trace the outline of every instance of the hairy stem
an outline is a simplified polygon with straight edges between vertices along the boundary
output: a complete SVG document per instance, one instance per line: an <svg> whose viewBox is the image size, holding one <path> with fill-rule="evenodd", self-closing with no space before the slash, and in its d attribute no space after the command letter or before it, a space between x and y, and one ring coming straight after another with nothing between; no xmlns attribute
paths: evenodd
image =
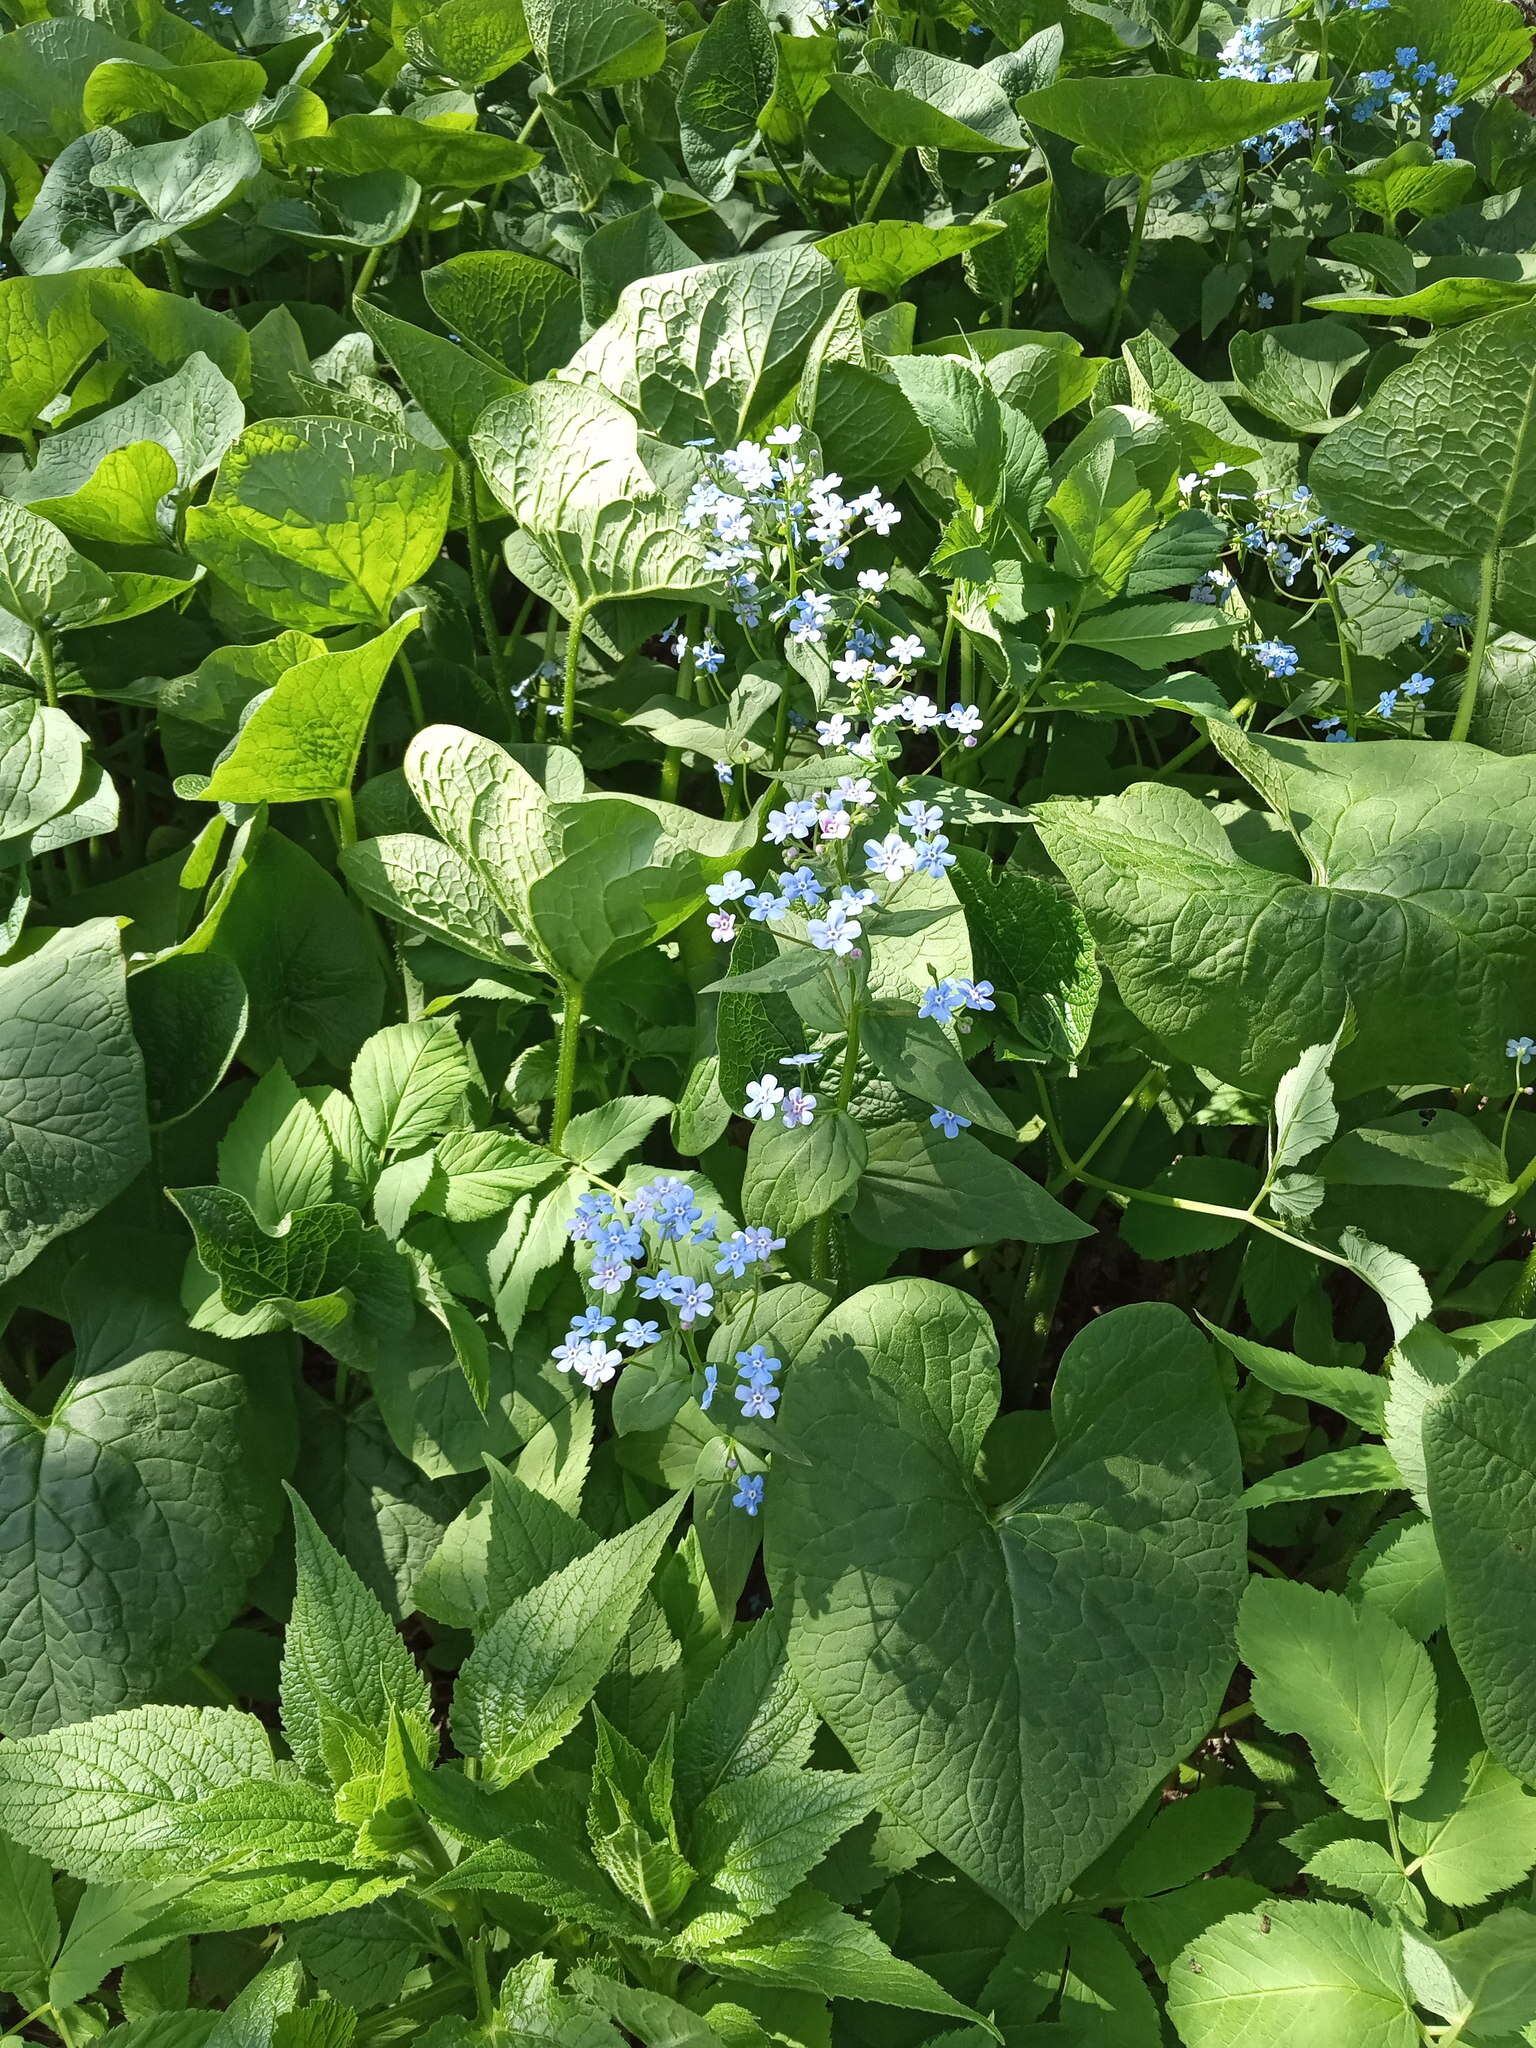
<svg viewBox="0 0 1536 2048"><path fill-rule="evenodd" d="M584 992L582 985L573 981L562 983L563 1007L558 1045L555 1095L550 1136L551 1147L559 1148L569 1121L574 1093Z"/></svg>

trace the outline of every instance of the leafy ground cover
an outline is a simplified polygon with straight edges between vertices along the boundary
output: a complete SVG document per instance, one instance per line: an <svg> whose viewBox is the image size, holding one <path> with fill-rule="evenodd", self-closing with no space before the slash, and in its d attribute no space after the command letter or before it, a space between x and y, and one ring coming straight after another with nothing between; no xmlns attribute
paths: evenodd
<svg viewBox="0 0 1536 2048"><path fill-rule="evenodd" d="M0 1137L0 1983L8 2040L150 2048L987 2048L1510 2048L1536 2020L1536 152L1528 24L1511 0L868 0L346 0L12 0L0 48Z"/></svg>

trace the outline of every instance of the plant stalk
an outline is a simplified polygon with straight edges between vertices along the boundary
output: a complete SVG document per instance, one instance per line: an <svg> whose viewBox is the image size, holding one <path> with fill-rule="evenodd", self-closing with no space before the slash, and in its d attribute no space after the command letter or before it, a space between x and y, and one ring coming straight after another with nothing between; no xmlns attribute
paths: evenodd
<svg viewBox="0 0 1536 2048"><path fill-rule="evenodd" d="M1146 174L1140 179L1129 247L1120 279L1115 307L1106 339L1106 348L1112 352L1118 345L1132 287L1140 258L1152 186L1151 174Z"/></svg>
<svg viewBox="0 0 1536 2048"><path fill-rule="evenodd" d="M559 1148L570 1118L574 1093L584 992L582 984L566 980L562 983L563 1007L558 1044L555 1095L550 1134L551 1148Z"/></svg>
<svg viewBox="0 0 1536 2048"><path fill-rule="evenodd" d="M1496 549L1483 555L1481 565L1479 599L1467 669L1449 737L1454 741L1466 741L1475 709L1490 631L1498 558Z"/></svg>

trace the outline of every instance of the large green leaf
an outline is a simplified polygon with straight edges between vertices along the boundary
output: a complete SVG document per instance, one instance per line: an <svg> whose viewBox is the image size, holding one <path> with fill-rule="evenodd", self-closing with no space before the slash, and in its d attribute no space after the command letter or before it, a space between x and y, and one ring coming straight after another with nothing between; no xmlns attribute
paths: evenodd
<svg viewBox="0 0 1536 2048"><path fill-rule="evenodd" d="M168 1265L127 1240L113 1254L123 1269L84 1300L76 1374L48 1413L36 1414L6 1394L0 1407L0 1527L8 1563L0 1599L0 1723L10 1735L47 1729L142 1700L170 1683L205 1652L240 1607L275 1535L280 1499L278 1479L292 1448L286 1385L262 1350L237 1354L186 1328L167 1296Z"/></svg>
<svg viewBox="0 0 1536 2048"><path fill-rule="evenodd" d="M1476 321L1435 339L1381 383L1360 415L1328 436L1310 466L1309 479L1327 515L1396 547L1461 558L1486 555L1536 538L1536 308L1526 307Z"/></svg>
<svg viewBox="0 0 1536 2048"><path fill-rule="evenodd" d="M31 428L39 412L56 397L101 338L101 328L93 313L88 280L74 276L44 279L17 277L0 278L0 347L8 367L0 394L0 429L11 434Z"/></svg>
<svg viewBox="0 0 1536 2048"><path fill-rule="evenodd" d="M348 114L340 116L321 134L306 137L295 145L293 155L296 162L349 177L383 170L403 174L425 189L460 192L519 176L538 165L538 153L521 142L461 125L464 117L450 115L443 122L421 121L390 113Z"/></svg>
<svg viewBox="0 0 1536 2048"><path fill-rule="evenodd" d="M1064 79L1024 97L1021 110L1026 121L1075 141L1095 167L1109 173L1149 178L1164 166L1235 146L1257 132L1282 123L1310 118L1320 110L1326 93L1321 83L1261 84L1241 79L1201 81L1163 74Z"/></svg>
<svg viewBox="0 0 1536 2048"><path fill-rule="evenodd" d="M453 257L423 274L422 284L429 304L445 326L476 348L493 363L522 381L535 381L568 362L581 336L580 288L573 274L553 263L511 250L478 250Z"/></svg>
<svg viewBox="0 0 1536 2048"><path fill-rule="evenodd" d="M432 726L416 736L407 754L406 772L418 802L446 844L434 858L431 842L400 834L383 857L369 858L368 845L352 850L346 866L383 908L390 897L374 884L387 860L389 888L410 920L492 958L498 926L561 978L583 984L607 964L663 936L703 904L705 890L756 838L755 822L710 821L675 806L619 796L588 796L553 802L518 760L491 741L452 726Z"/></svg>
<svg viewBox="0 0 1536 2048"><path fill-rule="evenodd" d="M1496 1086L1508 1075L1505 1044L1536 1011L1536 928L1528 906L1536 886L1536 786L1528 759L1502 759L1470 745L1396 742L1350 747L1246 737L1214 727L1212 736L1277 809L1313 869L1311 880L1247 860L1211 812L1188 794L1162 785L1134 783L1119 797L1042 805L1037 820L1046 848L1067 875L1126 1002L1173 1050L1224 1077L1267 1093L1308 1046L1335 1030L1352 1003L1359 1029L1334 1063L1335 1080L1348 1090L1439 1074Z"/></svg>
<svg viewBox="0 0 1536 2048"><path fill-rule="evenodd" d="M1024 141L1008 94L986 68L969 65L889 39L867 45L864 71L834 72L829 82L836 93L877 137L895 149L919 148L993 154L1018 151Z"/></svg>
<svg viewBox="0 0 1536 2048"><path fill-rule="evenodd" d="M551 582L551 594L561 610L590 609L610 600L641 597L718 598L723 593L719 572L707 566L707 548L700 535L684 528L674 507L658 492L638 453L636 421L622 406L592 387L546 381L491 405L471 436L471 448L494 494L518 520Z"/></svg>
<svg viewBox="0 0 1536 2048"><path fill-rule="evenodd" d="M1341 1905L1281 1900L1220 1921L1186 1947L1169 1974L1169 2013L1186 2048L1305 2048L1415 2048L1422 2038L1403 1971L1400 1938L1395 1930Z"/></svg>
<svg viewBox="0 0 1536 2048"><path fill-rule="evenodd" d="M149 1142L143 1062L134 1040L127 1006L125 970L118 931L110 920L97 919L61 933L13 965L0 967L0 1131L4 1140L3 1176L0 1180L0 1276L8 1279L24 1269L52 1239L86 1221L126 1186L149 1158Z"/></svg>
<svg viewBox="0 0 1536 2048"><path fill-rule="evenodd" d="M230 755L220 762L200 795L211 801L242 803L299 801L336 796L349 791L373 706L397 651L420 621L420 612L409 612L376 637L352 649L323 652L288 668L245 720Z"/></svg>
<svg viewBox="0 0 1536 2048"><path fill-rule="evenodd" d="M263 421L246 429L224 456L207 504L189 508L186 519L188 549L249 604L285 625L309 628L339 624L384 625L395 597L428 569L441 547L452 495L451 467L441 454L401 435L359 421L319 417Z"/></svg>
<svg viewBox="0 0 1536 2048"><path fill-rule="evenodd" d="M756 142L759 116L772 98L778 75L778 47L757 0L723 0L690 54L677 101L683 158L697 188L712 201L721 199L730 191L738 164Z"/></svg>
<svg viewBox="0 0 1536 2048"><path fill-rule="evenodd" d="M677 443L708 436L727 447L771 414L793 388L813 338L837 310L846 288L836 268L812 248L800 246L758 252L729 261L639 280L623 289L615 313L572 358L572 371L605 387L654 431Z"/></svg>
<svg viewBox="0 0 1536 2048"><path fill-rule="evenodd" d="M666 29L652 10L631 0L525 0L526 19L537 51L556 92L616 85L656 72L666 55Z"/></svg>
<svg viewBox="0 0 1536 2048"><path fill-rule="evenodd" d="M778 1460L768 1483L767 1563L779 1603L789 1605L791 1657L799 1680L888 1808L1028 1921L1112 1840L1176 1759L1211 1725L1228 1675L1244 1555L1235 1441L1209 1352L1177 1311L1154 1304L1114 1310L1076 1339L1060 1362L1054 1394L1057 1448L1019 1498L992 1512L975 1488L975 1460L999 1399L995 1341L983 1313L970 1299L925 1281L903 1280L868 1289L833 1311L792 1366L781 1426L805 1463Z"/></svg>
<svg viewBox="0 0 1536 2048"><path fill-rule="evenodd" d="M1457 1656L1471 1689L1488 1746L1508 1769L1528 1783L1536 1779L1536 1583L1529 1540L1536 1503L1536 1415L1531 1406L1536 1383L1536 1344L1526 1332L1488 1352L1427 1409L1423 1432L1435 1542L1445 1574L1448 1622Z"/></svg>
<svg viewBox="0 0 1536 2048"><path fill-rule="evenodd" d="M1430 1766L1434 1737L1435 1687L1427 1652L1378 1608L1290 1581L1254 1578L1245 1594L1239 1630L1239 1650L1254 1675L1253 1704L1276 1731L1301 1734L1307 1740L1325 1787L1344 1809L1360 1818L1379 1820L1422 1792Z"/></svg>
<svg viewBox="0 0 1536 2048"><path fill-rule="evenodd" d="M114 128L98 128L71 143L52 164L36 201L12 241L19 261L33 275L73 270L116 262L219 215L262 168L259 149L246 123L233 116L208 124L177 140L133 146Z"/></svg>

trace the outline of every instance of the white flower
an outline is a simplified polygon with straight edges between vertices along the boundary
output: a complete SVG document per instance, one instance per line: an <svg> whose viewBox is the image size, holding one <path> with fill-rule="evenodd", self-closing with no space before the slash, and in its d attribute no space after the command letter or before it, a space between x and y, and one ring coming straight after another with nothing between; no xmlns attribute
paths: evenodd
<svg viewBox="0 0 1536 2048"><path fill-rule="evenodd" d="M840 711L828 719L816 722L816 731L819 744L824 748L840 750L854 731L853 723Z"/></svg>
<svg viewBox="0 0 1536 2048"><path fill-rule="evenodd" d="M752 890L754 884L739 871L732 869L718 882L707 886L706 895L710 903L717 907L742 899Z"/></svg>
<svg viewBox="0 0 1536 2048"><path fill-rule="evenodd" d="M888 572L877 569L866 569L859 572L857 582L859 588L871 594L879 594L885 589L889 581Z"/></svg>
<svg viewBox="0 0 1536 2048"><path fill-rule="evenodd" d="M896 636L890 641L887 651L893 663L904 665L916 664L924 659L925 647L920 637L914 634Z"/></svg>
<svg viewBox="0 0 1536 2048"><path fill-rule="evenodd" d="M784 1099L784 1091L773 1073L767 1073L760 1080L748 1083L746 1091L747 1099L743 1114L748 1117L771 1121Z"/></svg>

